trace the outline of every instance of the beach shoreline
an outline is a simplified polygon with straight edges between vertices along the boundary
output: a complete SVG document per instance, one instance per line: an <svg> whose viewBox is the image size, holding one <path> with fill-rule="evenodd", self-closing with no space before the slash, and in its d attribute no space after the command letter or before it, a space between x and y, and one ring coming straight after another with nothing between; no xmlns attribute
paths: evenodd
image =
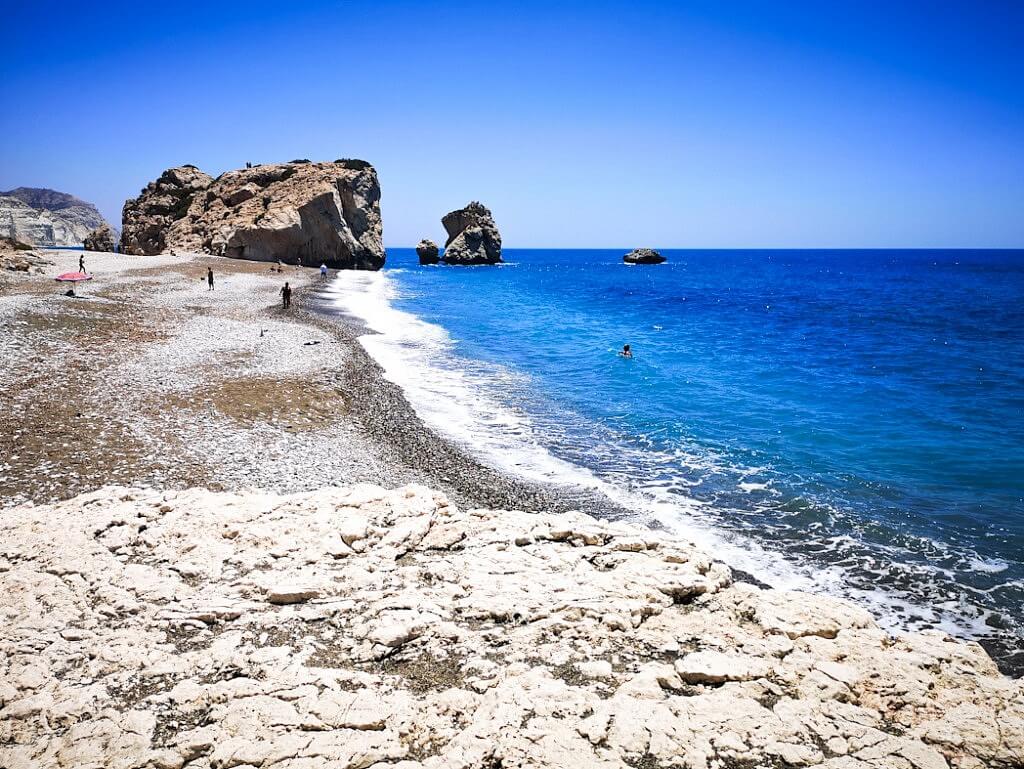
<svg viewBox="0 0 1024 769"><path fill-rule="evenodd" d="M324 454L332 438L361 457L339 468L316 472L310 465L295 467L295 478L263 478L260 485L282 492L309 491L333 483L372 482L391 487L415 481L443 491L460 505L509 509L564 511L584 506L612 519L626 512L600 495L522 481L482 464L423 424L396 384L390 382L357 338L372 331L330 305L316 269L285 266L282 274L269 265L197 254L149 257L86 253L87 265L99 266L94 279L79 288L79 299L64 297L53 276L76 265L80 251L52 250L44 252L53 265L42 275L7 279L4 315L13 362L30 356L35 334L32 324L43 311L51 317L44 370L29 370L32 381L58 384L75 399L90 398L90 383L75 384L66 371L87 366L79 358L95 357L96 348L110 345L125 367L139 375L141 365L158 366L170 361L186 385L162 389L176 397L163 416L165 422L201 403L217 407L216 395L224 397L224 413L256 441L259 428L275 430L278 440L312 432L300 422L288 423L287 416L310 419L320 427L344 428L344 438L324 431ZM52 502L101 485L98 476L88 485L66 484L61 494L49 494L31 480L36 470L52 468L38 446L34 464L10 433L5 438L23 465L0 475L0 506L19 501ZM235 451L217 458L220 463L192 461L189 477L171 477L170 483L193 485L199 481L216 490L237 490L251 474L230 469L242 457ZM53 425L59 434L82 436L90 430L77 407L64 431L59 418L37 413L24 416L26 428L5 427L23 436L29 426ZM296 375L315 383L316 400L298 405L300 414L276 413L269 401L293 398L293 390L303 388ZM122 455L124 474L106 480L118 482L149 482L150 473L133 465L137 454ZM130 304L136 312L127 325L153 321L145 334L135 337L117 332ZM283 347L296 359L313 358L308 366L278 359L247 366L244 357L281 355ZM292 307L286 313L278 305L277 290L286 279L295 283ZM239 388L217 391L229 379L253 385L245 404L238 402ZM216 324L218 318L251 332L226 339ZM188 348L161 355L161 347L182 346L177 336L189 334ZM216 272L216 290L208 292L205 280L207 266ZM179 436L174 429L145 437L152 442ZM90 327L89 349L81 349L81 327ZM238 371L210 369L224 362L239 362ZM44 402L46 398L23 395L21 401ZM18 388L17 372L8 372L14 390ZM60 323L70 335L62 347ZM131 381L123 377L115 383L132 389ZM120 348L141 343L137 353ZM280 349L276 354L265 351L270 344ZM243 286L231 285L236 277L245 281ZM13 414L25 410L11 404ZM330 348L329 356L316 352Z"/></svg>
<svg viewBox="0 0 1024 769"><path fill-rule="evenodd" d="M47 256L54 264L45 275L7 279L0 315L16 365L5 371L3 405L16 418L0 428L0 443L8 460L0 466L0 509L22 502L49 503L115 483L181 490L198 486L218 491L241 491L254 487L287 494L366 482L392 488L413 482L441 491L460 507L556 512L582 510L610 522L633 516L596 490L528 482L486 465L427 426L359 340L372 330L334 307L315 269L286 266L281 274L268 265L201 255L142 257L86 253L87 262L98 267L96 280L80 290L83 299L61 297L50 275L77 262L79 251L50 251ZM982 641L1007 675L1023 674L1013 649ZM283 312L275 294L285 279L296 282L293 308ZM764 587L766 583L733 567L734 578ZM207 266L215 269L217 290L210 292L204 282ZM95 354L109 344L98 371ZM31 355L42 344L48 356Z"/></svg>

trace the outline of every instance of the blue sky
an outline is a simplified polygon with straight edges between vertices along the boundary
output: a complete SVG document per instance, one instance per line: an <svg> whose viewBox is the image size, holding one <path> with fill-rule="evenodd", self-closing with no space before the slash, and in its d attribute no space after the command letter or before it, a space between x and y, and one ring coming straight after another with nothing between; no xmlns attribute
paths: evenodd
<svg viewBox="0 0 1024 769"><path fill-rule="evenodd" d="M124 201L167 167L190 162L213 174L252 162L361 157L375 164L381 177L386 245L397 246L442 236L441 215L476 198L491 206L508 247L1024 247L1024 2L703 2L471 3L347 2L265 3L22 4L4 9L8 36L0 72L0 190L21 185L54 187L93 201L116 223Z"/></svg>

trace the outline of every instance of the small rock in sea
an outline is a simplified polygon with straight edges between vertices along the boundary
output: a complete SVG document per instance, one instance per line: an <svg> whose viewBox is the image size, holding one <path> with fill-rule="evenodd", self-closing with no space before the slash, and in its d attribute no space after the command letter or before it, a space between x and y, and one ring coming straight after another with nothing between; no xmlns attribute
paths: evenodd
<svg viewBox="0 0 1024 769"><path fill-rule="evenodd" d="M628 264L658 264L666 262L666 258L656 251L648 248L638 248L623 256L623 261Z"/></svg>
<svg viewBox="0 0 1024 769"><path fill-rule="evenodd" d="M416 245L416 251L421 265L432 265L437 264L440 260L439 249L436 243L428 239L423 239Z"/></svg>

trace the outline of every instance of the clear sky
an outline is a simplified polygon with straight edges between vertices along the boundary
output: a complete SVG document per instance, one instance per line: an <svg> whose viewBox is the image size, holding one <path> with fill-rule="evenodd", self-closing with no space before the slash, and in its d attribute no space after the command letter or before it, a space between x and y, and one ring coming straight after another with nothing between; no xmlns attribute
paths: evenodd
<svg viewBox="0 0 1024 769"><path fill-rule="evenodd" d="M386 246L411 245L424 236L442 238L441 215L476 198L491 206L508 247L1024 247L1024 3L1015 0L904 2L530 2L508 3L316 2L209 2L201 3L5 3L5 41L0 70L0 187L49 186L93 201L117 224L122 203L167 167L191 162L213 175L252 162L359 157L374 163L381 177Z"/></svg>

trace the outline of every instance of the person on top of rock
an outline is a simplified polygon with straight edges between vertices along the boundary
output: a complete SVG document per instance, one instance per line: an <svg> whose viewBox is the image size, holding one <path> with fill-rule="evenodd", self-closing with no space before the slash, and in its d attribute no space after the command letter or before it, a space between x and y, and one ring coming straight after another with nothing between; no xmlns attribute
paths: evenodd
<svg viewBox="0 0 1024 769"><path fill-rule="evenodd" d="M326 264L322 263L320 267L320 272L321 280L326 280L328 273L328 269Z"/></svg>
<svg viewBox="0 0 1024 769"><path fill-rule="evenodd" d="M289 283L286 281L285 285L280 291L282 298L283 304L283 308L287 309L290 307L291 299L291 289Z"/></svg>
<svg viewBox="0 0 1024 769"><path fill-rule="evenodd" d="M622 351L620 351L619 355L625 358L632 358L633 356L630 344L624 344Z"/></svg>
<svg viewBox="0 0 1024 769"><path fill-rule="evenodd" d="M214 275L212 267L208 267L207 279L208 285L208 290L210 291L214 290Z"/></svg>

